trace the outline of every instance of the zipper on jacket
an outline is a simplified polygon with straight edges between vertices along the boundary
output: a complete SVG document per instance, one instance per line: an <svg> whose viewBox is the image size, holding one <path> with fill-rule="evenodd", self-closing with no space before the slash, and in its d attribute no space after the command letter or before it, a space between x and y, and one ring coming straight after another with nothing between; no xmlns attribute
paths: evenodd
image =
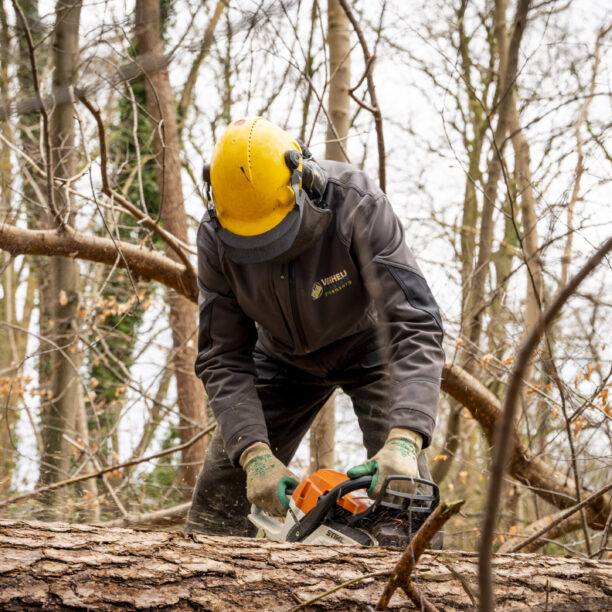
<svg viewBox="0 0 612 612"><path fill-rule="evenodd" d="M298 338L302 345L302 350L306 351L308 347L301 324L300 323L298 315L297 298L295 284L295 265L293 260L288 263L288 274L290 298L291 309L293 321L298 337Z"/></svg>

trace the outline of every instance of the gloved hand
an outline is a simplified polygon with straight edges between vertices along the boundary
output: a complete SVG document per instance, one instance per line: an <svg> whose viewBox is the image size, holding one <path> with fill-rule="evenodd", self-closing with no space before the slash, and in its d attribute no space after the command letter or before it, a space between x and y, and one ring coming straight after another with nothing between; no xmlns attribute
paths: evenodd
<svg viewBox="0 0 612 612"><path fill-rule="evenodd" d="M347 475L352 479L366 475L373 474L372 483L367 492L370 497L375 499L378 495L386 477L390 475L401 475L419 477L419 472L417 462L417 457L421 449L423 440L421 435L409 429L401 428L392 428L384 445L379 452L366 462L348 470ZM409 481L396 481L392 483L393 489L405 493L412 493L415 485Z"/></svg>
<svg viewBox="0 0 612 612"><path fill-rule="evenodd" d="M273 455L269 446L262 442L257 442L245 449L241 455L239 461L241 466L247 474L247 497L250 502L273 516L284 516L289 506L289 499L286 494L286 488L290 486L296 487L299 483L296 476L277 458Z"/></svg>

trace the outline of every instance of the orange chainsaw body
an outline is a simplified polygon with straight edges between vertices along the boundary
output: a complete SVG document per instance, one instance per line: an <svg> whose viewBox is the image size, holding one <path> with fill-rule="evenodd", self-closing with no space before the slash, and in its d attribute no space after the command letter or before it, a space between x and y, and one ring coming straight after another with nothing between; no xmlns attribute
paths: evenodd
<svg viewBox="0 0 612 612"><path fill-rule="evenodd" d="M342 482L349 480L347 475L336 470L322 469L313 473L302 481L293 492L292 497L296 505L304 514L308 514L316 505L320 496L326 494ZM353 514L358 514L364 511L372 504L372 500L365 496L359 491L347 493L336 502L344 509Z"/></svg>

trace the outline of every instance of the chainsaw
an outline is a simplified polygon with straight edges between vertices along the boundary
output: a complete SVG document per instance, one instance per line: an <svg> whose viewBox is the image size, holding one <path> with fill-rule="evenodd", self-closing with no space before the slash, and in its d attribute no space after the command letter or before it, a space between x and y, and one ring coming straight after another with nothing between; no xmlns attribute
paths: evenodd
<svg viewBox="0 0 612 612"><path fill-rule="evenodd" d="M368 498L366 490L372 483L372 475L351 479L344 474L335 470L321 469L304 479L290 494L289 507L284 521L269 515L253 504L248 519L270 539L279 542L300 542L310 544L337 545L358 544L368 546L405 546L439 503L439 490L435 483L421 478L396 475L388 476L383 483L380 492L375 500ZM415 485L415 493L398 492L392 485L399 481L409 481Z"/></svg>

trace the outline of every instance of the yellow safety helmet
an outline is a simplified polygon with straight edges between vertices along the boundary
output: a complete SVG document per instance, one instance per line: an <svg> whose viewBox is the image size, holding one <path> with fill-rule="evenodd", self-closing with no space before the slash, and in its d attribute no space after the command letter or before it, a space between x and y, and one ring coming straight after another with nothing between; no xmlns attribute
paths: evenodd
<svg viewBox="0 0 612 612"><path fill-rule="evenodd" d="M285 161L285 152L291 150L301 151L299 143L284 130L261 117L240 118L230 124L215 146L210 167L210 178L217 217L222 227L237 235L250 236L262 234L277 226L296 205L296 195L291 185L291 172Z"/></svg>
<svg viewBox="0 0 612 612"><path fill-rule="evenodd" d="M242 264L269 261L287 253L294 243L300 229L305 204L322 195L327 177L313 159L309 151L284 130L261 117L240 118L230 124L215 146L211 162L203 171L205 181L212 190L212 197L209 192L209 213L217 234L230 260Z"/></svg>

